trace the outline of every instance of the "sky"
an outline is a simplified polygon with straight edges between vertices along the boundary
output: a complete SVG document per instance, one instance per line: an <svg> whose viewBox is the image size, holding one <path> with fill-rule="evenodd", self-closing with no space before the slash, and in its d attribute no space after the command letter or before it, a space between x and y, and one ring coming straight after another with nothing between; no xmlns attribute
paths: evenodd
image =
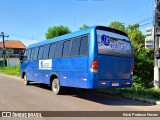
<svg viewBox="0 0 160 120"><path fill-rule="evenodd" d="M7 35L9 35L9 38L5 38L5 40L19 40L23 42L27 46L30 44L46 40L45 35L49 27L61 25L67 26L73 32L79 30L79 28L85 24L89 26L99 25L108 26L111 22L116 21L124 23L124 25L139 23L140 25L140 30L145 34L146 28L152 26L153 22L154 10L155 5L154 0L0 0L0 33L3 32ZM0 38L0 42L3 40Z"/></svg>

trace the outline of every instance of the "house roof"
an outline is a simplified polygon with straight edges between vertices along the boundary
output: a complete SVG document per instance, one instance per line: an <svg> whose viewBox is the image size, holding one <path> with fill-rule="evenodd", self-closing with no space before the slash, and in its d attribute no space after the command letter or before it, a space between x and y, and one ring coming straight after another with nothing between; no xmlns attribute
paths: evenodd
<svg viewBox="0 0 160 120"><path fill-rule="evenodd" d="M8 48L20 48L25 49L26 47L21 41L15 40L5 40L5 47ZM3 42L0 42L0 48L3 48Z"/></svg>

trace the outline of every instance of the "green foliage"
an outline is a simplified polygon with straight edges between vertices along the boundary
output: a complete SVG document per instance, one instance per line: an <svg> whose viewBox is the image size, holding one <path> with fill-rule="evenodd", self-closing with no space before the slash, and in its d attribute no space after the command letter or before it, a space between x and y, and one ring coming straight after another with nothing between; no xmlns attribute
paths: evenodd
<svg viewBox="0 0 160 120"><path fill-rule="evenodd" d="M61 26L56 26L49 28L46 34L46 39L49 39L59 36L70 33L72 31L66 26L59 25Z"/></svg>
<svg viewBox="0 0 160 120"><path fill-rule="evenodd" d="M112 21L109 25L109 27L119 30L123 31L124 32L125 32L125 28L124 23L119 22L115 21L113 23Z"/></svg>
<svg viewBox="0 0 160 120"><path fill-rule="evenodd" d="M135 52L134 54L135 64L134 63L135 67L134 72L133 82L133 86L136 87L141 87L148 88L153 87L153 70L154 66L153 61L154 56L153 55L153 50L147 51L144 49L144 46L139 52Z"/></svg>
<svg viewBox="0 0 160 120"><path fill-rule="evenodd" d="M139 29L139 25L137 24L133 24L135 25L128 25L126 28L126 32L131 40L134 50L134 52L138 52L142 50L145 46L145 37Z"/></svg>
<svg viewBox="0 0 160 120"><path fill-rule="evenodd" d="M2 60L0 60L0 67L3 67L4 65L4 61Z"/></svg>
<svg viewBox="0 0 160 120"><path fill-rule="evenodd" d="M82 30L88 28L89 28L89 26L85 24L83 26L78 29Z"/></svg>
<svg viewBox="0 0 160 120"><path fill-rule="evenodd" d="M153 50L146 50L145 47L145 37L139 29L139 24L128 25L126 28L123 23L114 21L116 22L114 22L110 23L109 26L110 27L123 31L125 31L128 35L131 41L133 47L134 53L134 67L135 65L133 81L133 86L137 88L149 88L153 86L153 68L154 68L153 64L154 54Z"/></svg>
<svg viewBox="0 0 160 120"><path fill-rule="evenodd" d="M150 88L151 89L137 88L131 87L133 88L129 88L115 89L103 89L99 91L103 91L111 93L114 93L120 95L134 97L146 98L147 99L160 100L160 89Z"/></svg>
<svg viewBox="0 0 160 120"><path fill-rule="evenodd" d="M120 89L120 92L133 97L140 97L149 99L153 99L160 100L160 89L155 89L153 88L149 89L135 88L137 89L133 88L128 88L130 89Z"/></svg>
<svg viewBox="0 0 160 120"><path fill-rule="evenodd" d="M15 65L17 66L5 67L0 67L0 73L4 73L4 74L16 76L20 76L20 65Z"/></svg>
<svg viewBox="0 0 160 120"><path fill-rule="evenodd" d="M129 37L131 40L133 46L134 52L134 61L135 61L134 65L135 65L133 81L133 86L136 87L149 88L153 86L153 70L154 66L153 65L153 57L154 59L153 52L154 54L153 50L146 50L145 47L145 37L139 29L139 25L137 24L133 24L135 25L128 25L126 28L126 32L127 32Z"/></svg>

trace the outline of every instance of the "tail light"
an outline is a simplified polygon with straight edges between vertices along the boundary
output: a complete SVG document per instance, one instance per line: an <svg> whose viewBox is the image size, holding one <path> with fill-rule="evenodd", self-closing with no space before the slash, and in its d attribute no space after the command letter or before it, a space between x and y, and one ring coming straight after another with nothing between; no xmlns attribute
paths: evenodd
<svg viewBox="0 0 160 120"><path fill-rule="evenodd" d="M91 66L90 71L94 73L98 73L98 61L93 61L91 64Z"/></svg>
<svg viewBox="0 0 160 120"><path fill-rule="evenodd" d="M133 74L134 68L134 64L132 64L131 71L132 76Z"/></svg>

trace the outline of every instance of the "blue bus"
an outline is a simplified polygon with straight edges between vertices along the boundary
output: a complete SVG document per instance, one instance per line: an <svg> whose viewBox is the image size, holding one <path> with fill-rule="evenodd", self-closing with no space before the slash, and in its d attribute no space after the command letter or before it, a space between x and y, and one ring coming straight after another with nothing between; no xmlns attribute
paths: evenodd
<svg viewBox="0 0 160 120"><path fill-rule="evenodd" d="M64 87L70 87L90 89L105 88L124 88L131 87L132 83L133 72L134 66L134 60L132 46L129 38L126 33L118 30L107 27L101 26L94 26L89 28L57 37L49 40L45 40L45 41L30 45L26 50L21 60L21 78L24 79L24 84L28 85L32 81L39 83L48 84L50 85L54 93L55 94L59 94L63 91Z"/></svg>

